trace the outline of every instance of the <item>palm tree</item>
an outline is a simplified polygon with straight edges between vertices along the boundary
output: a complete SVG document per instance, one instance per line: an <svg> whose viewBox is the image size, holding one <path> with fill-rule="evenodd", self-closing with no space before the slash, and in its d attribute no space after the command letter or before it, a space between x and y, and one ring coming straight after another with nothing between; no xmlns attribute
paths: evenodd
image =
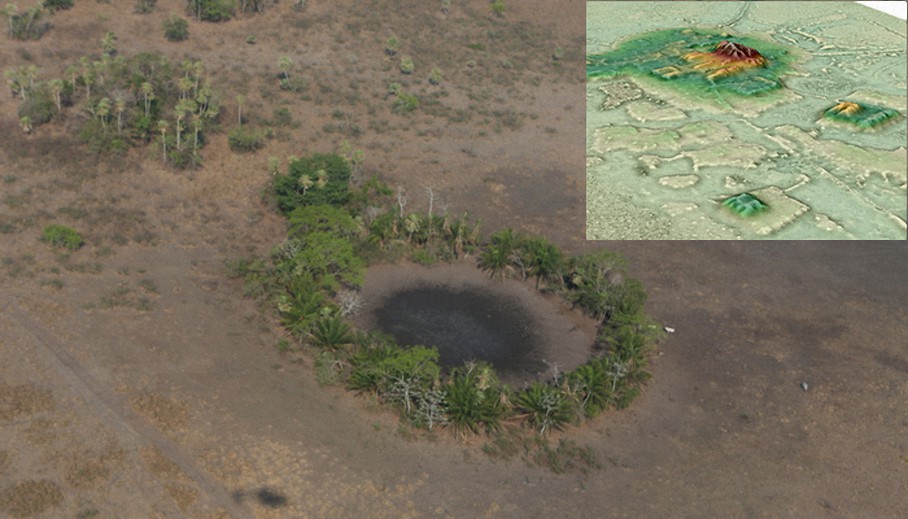
<svg viewBox="0 0 908 519"><path fill-rule="evenodd" d="M166 134L168 126L168 122L164 119L158 120L158 128L161 132L162 136L163 158L165 164L167 159L166 142Z"/></svg>
<svg viewBox="0 0 908 519"><path fill-rule="evenodd" d="M126 106L126 102L125 98L121 96L116 97L114 101L114 106L117 113L117 128L118 134L121 133L122 127L122 115L125 110Z"/></svg>
<svg viewBox="0 0 908 519"><path fill-rule="evenodd" d="M150 108L151 100L152 102L155 98L153 87L150 82L143 82L140 88L144 98L145 118L149 117Z"/></svg>
<svg viewBox="0 0 908 519"><path fill-rule="evenodd" d="M201 130L202 124L202 120L201 115L197 113L192 113L192 127L194 132L193 153L195 154L197 150L198 146L198 137Z"/></svg>
<svg viewBox="0 0 908 519"><path fill-rule="evenodd" d="M62 91L64 87L64 81L61 79L52 79L49 83L50 88L55 101L56 106L58 111L62 110L61 95Z"/></svg>
<svg viewBox="0 0 908 519"><path fill-rule="evenodd" d="M8 29L10 37L13 37L14 29L13 20L17 13L18 9L16 4L11 3L7 3L3 10L4 15L7 17L9 26Z"/></svg>
<svg viewBox="0 0 908 519"><path fill-rule="evenodd" d="M541 280L549 281L553 279L557 279L560 275L562 267L562 260L561 253L557 246L551 243L545 237L536 237L527 241L524 245L524 249L527 251L529 272L536 277L536 289L539 290L539 285Z"/></svg>
<svg viewBox="0 0 908 519"><path fill-rule="evenodd" d="M490 277L494 277L497 272L502 280L506 269L512 264L512 255L517 241L517 237L512 228L507 228L492 235L489 244L481 254L479 262L482 269L490 271Z"/></svg>
<svg viewBox="0 0 908 519"><path fill-rule="evenodd" d="M111 57L116 53L116 48L115 44L116 40L116 35L112 31L108 31L104 36L101 41L103 51L106 56Z"/></svg>
<svg viewBox="0 0 908 519"><path fill-rule="evenodd" d="M110 99L104 96L98 103L96 109L96 114L101 121L104 128L106 128L107 117L109 116L110 112Z"/></svg>
<svg viewBox="0 0 908 519"><path fill-rule="evenodd" d="M189 97L189 92L193 89L194 83L192 79L188 76L184 76L179 80L178 87L180 91L180 95L181 99L185 99Z"/></svg>
<svg viewBox="0 0 908 519"><path fill-rule="evenodd" d="M298 184L302 189L302 193L305 197L307 190L313 186L314 182L311 177L307 174L303 173L300 176L298 180Z"/></svg>
<svg viewBox="0 0 908 519"><path fill-rule="evenodd" d="M181 134L183 127L182 122L187 115L195 112L195 102L191 99L181 99L177 104L174 110L176 119L176 130L177 147L178 151L181 151Z"/></svg>
<svg viewBox="0 0 908 519"><path fill-rule="evenodd" d="M68 65L65 70L65 75L69 76L71 80L71 84L73 88L75 87L78 73L78 68L74 65Z"/></svg>
<svg viewBox="0 0 908 519"><path fill-rule="evenodd" d="M323 169L316 170L316 185L319 189L323 189L327 184L328 180L328 176L327 172Z"/></svg>
<svg viewBox="0 0 908 519"><path fill-rule="evenodd" d="M86 87L86 99L90 99L91 95L91 85L94 81L94 76L90 61L87 57L80 58L81 72L81 77Z"/></svg>
<svg viewBox="0 0 908 519"><path fill-rule="evenodd" d="M420 216L415 213L411 213L404 221L404 228L408 235L408 242L412 241L413 234L419 231L421 227L422 222Z"/></svg>
<svg viewBox="0 0 908 519"><path fill-rule="evenodd" d="M19 95L23 99L25 99L25 89L19 74L15 69L9 69L4 72L5 79L7 79L7 83L13 95Z"/></svg>
<svg viewBox="0 0 908 519"><path fill-rule="evenodd" d="M236 100L238 107L238 124L241 128L242 124L242 108L246 101L246 97L241 94L236 96Z"/></svg>

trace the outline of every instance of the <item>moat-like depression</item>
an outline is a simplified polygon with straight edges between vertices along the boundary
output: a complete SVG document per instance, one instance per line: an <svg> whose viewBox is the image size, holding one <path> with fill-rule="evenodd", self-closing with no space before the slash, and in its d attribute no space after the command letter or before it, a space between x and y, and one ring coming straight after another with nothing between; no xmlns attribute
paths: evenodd
<svg viewBox="0 0 908 519"><path fill-rule="evenodd" d="M364 305L357 322L361 328L381 331L393 336L399 344L434 346L438 348L441 366L449 370L472 360L485 360L493 365L503 382L517 386L551 377L554 369L570 371L589 359L596 323L567 306L556 297L542 295L535 291L531 282L491 280L472 265L456 264L428 268L411 265L389 265L370 268L361 292Z"/></svg>

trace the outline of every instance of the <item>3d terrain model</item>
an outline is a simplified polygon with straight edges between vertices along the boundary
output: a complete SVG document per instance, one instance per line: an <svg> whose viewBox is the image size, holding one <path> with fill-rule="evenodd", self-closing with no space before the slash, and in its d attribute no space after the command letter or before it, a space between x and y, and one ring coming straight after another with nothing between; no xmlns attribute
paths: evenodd
<svg viewBox="0 0 908 519"><path fill-rule="evenodd" d="M769 206L756 197L748 193L742 193L728 198L722 203L732 211L742 217L748 217L762 212L768 209Z"/></svg>
<svg viewBox="0 0 908 519"><path fill-rule="evenodd" d="M899 112L893 109L882 106L859 103L845 100L838 103L824 112L823 118L834 121L848 124L861 129L873 129L895 120L900 116Z"/></svg>
<svg viewBox="0 0 908 519"><path fill-rule="evenodd" d="M698 29L671 29L650 32L622 43L613 51L589 56L587 62L587 78L605 78L625 74L649 76L672 81L681 89L714 89L743 96L754 96L782 88L780 77L791 71L792 54L782 45L747 37L733 37L727 32Z"/></svg>
<svg viewBox="0 0 908 519"><path fill-rule="evenodd" d="M693 52L685 55L684 59L691 62L695 62L694 69L703 69L709 79L714 79L739 73L747 68L760 67L766 65L766 59L756 50L741 44L725 40L718 44L715 50L709 53Z"/></svg>

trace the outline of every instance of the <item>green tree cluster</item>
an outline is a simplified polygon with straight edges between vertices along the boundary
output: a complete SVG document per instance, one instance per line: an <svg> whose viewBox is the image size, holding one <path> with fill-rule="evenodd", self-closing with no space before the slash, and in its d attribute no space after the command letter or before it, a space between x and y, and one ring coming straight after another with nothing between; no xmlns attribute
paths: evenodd
<svg viewBox="0 0 908 519"><path fill-rule="evenodd" d="M311 205L324 205L342 206L350 200L349 183L351 175L350 163L342 157L334 154L323 154L317 153L290 162L287 174L275 176L274 186L279 210L288 215L296 208Z"/></svg>
<svg viewBox="0 0 908 519"><path fill-rule="evenodd" d="M20 40L38 40L49 29L49 23L41 21L48 10L41 4L34 5L23 13L19 13L17 4L13 3L7 3L3 9L3 13L7 19L7 29L8 35L12 38Z"/></svg>
<svg viewBox="0 0 908 519"><path fill-rule="evenodd" d="M187 0L187 13L194 17L196 20L203 21L220 22L228 20L234 16L237 7L235 0Z"/></svg>
<svg viewBox="0 0 908 519"><path fill-rule="evenodd" d="M157 135L164 161L178 167L196 166L202 162L199 151L204 144L206 133L216 126L220 110L217 96L205 78L204 67L200 61L185 60L177 70L164 56L145 52L128 58L117 54L115 47L116 35L108 32L102 41L103 53L97 61L84 56L78 63L67 66L63 77L40 81L37 67L27 66L5 71L5 76L11 91L22 99L19 109L20 117L28 117L33 126L46 123L69 106L91 115L79 128L79 136L94 151L100 153L124 150L131 146L150 143Z"/></svg>

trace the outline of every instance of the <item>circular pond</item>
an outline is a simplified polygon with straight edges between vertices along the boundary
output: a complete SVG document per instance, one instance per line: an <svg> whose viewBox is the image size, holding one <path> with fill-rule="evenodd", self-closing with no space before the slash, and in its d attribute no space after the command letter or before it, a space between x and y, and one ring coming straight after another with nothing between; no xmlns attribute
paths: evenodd
<svg viewBox="0 0 908 519"><path fill-rule="evenodd" d="M413 265L389 265L369 268L361 293L364 305L359 318L359 327L391 334L401 345L424 345L438 347L441 365L449 369L474 359L491 362L504 382L515 384L551 377L551 366L557 365L559 370L571 370L588 359L595 330L595 322L568 308L557 297L544 297L535 291L532 283L491 280L472 265L454 264L426 268Z"/></svg>

